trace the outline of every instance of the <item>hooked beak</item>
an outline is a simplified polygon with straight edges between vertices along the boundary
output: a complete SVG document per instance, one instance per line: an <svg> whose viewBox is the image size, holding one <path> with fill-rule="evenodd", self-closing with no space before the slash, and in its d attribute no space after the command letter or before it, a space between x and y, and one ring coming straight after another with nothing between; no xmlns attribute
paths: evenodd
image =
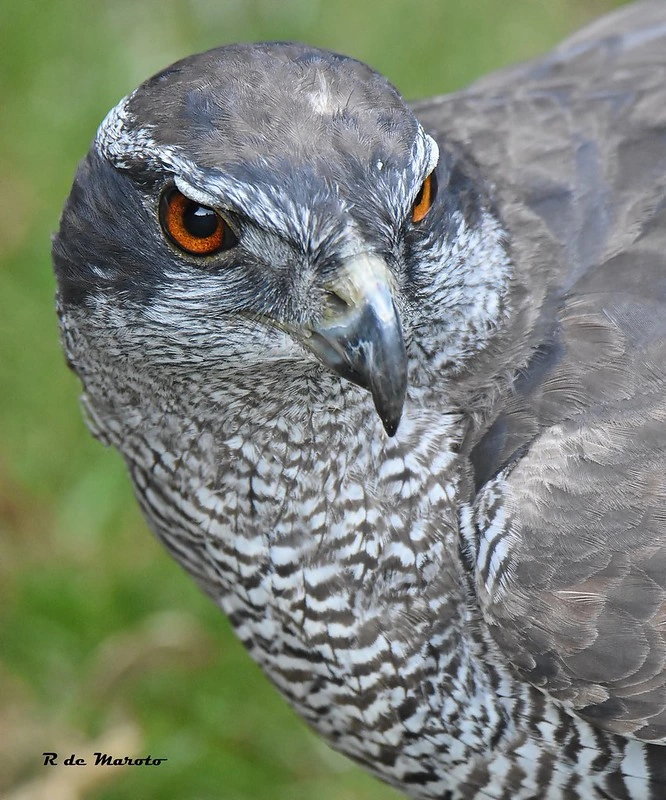
<svg viewBox="0 0 666 800"><path fill-rule="evenodd" d="M388 435L393 436L397 430L403 407L407 383L407 359L401 325L390 288L390 274L384 261L372 253L361 253L344 263L337 277L325 287L328 292L327 305L320 322L309 329L303 342L319 359L324 365L370 392L377 412Z"/></svg>

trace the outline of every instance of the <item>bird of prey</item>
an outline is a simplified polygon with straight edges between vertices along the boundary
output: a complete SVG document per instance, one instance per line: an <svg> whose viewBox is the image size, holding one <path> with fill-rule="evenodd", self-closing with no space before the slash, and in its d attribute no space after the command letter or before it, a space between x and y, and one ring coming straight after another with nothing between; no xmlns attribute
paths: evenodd
<svg viewBox="0 0 666 800"><path fill-rule="evenodd" d="M177 560L224 611L250 653L293 706L327 741L412 798L446 800L664 800L666 783L666 3L652 0L624 8L581 31L544 58L484 78L463 92L408 105L386 79L354 59L290 42L226 46L182 60L143 83L108 114L75 178L53 246L62 337L69 362L82 381L84 412L93 434L122 453L149 524Z"/></svg>

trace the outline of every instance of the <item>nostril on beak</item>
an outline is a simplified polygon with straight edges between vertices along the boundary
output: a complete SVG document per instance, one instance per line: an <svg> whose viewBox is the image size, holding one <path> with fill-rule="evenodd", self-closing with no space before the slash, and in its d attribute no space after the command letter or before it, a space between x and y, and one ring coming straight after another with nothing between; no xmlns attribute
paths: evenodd
<svg viewBox="0 0 666 800"><path fill-rule="evenodd" d="M336 292L331 290L325 291L324 302L324 318L329 319L332 317L336 317L349 311L351 307L349 302Z"/></svg>

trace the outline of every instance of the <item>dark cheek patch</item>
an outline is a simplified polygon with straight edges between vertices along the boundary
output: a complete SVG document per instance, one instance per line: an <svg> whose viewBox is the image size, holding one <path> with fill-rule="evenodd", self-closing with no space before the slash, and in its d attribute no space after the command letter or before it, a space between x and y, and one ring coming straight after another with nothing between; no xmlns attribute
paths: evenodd
<svg viewBox="0 0 666 800"><path fill-rule="evenodd" d="M53 257L60 295L65 303L80 305L87 302L91 293L100 291L113 292L140 302L147 302L157 289L168 283L166 253L156 222L150 216L129 176L107 163L93 148L79 167L71 192L63 211L59 230L53 240Z"/></svg>

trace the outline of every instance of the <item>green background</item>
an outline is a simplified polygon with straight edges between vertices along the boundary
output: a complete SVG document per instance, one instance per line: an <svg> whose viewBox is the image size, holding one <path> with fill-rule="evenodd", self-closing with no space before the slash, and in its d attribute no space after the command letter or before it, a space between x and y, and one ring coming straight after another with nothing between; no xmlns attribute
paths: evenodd
<svg viewBox="0 0 666 800"><path fill-rule="evenodd" d="M78 0L2 2L0 17L0 794L15 800L31 798L117 800L128 798L268 800L375 800L397 796L320 743L290 711L241 650L222 615L199 593L148 532L137 510L120 459L90 439L78 414L76 378L66 370L60 351L54 311L49 239L76 168L105 112L140 81L177 58L222 43L241 40L295 39L348 53L382 70L410 99L457 89L486 71L543 52L573 29L619 3L599 0L420 0L325 1L309 0ZM42 767L42 751L86 757L97 749L121 755L168 757L160 767L108 768Z"/></svg>

